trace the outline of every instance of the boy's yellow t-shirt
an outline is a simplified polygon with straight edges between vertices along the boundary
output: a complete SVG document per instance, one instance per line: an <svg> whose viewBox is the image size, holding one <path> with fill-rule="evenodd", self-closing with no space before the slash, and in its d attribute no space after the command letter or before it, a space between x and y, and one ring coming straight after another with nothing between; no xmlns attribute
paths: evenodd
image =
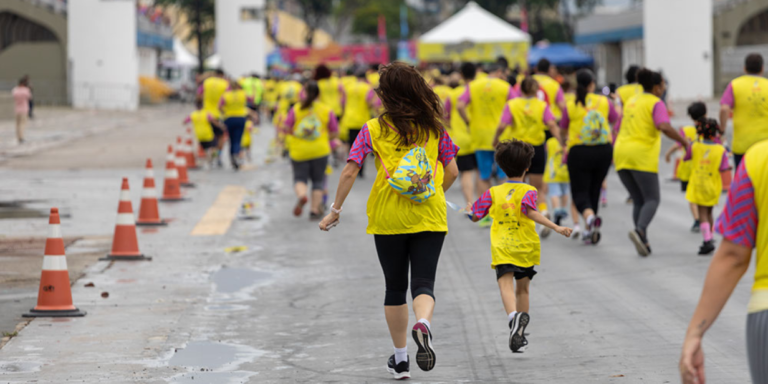
<svg viewBox="0 0 768 384"><path fill-rule="evenodd" d="M570 181L567 164L563 163L563 149L559 142L556 138L552 137L546 141L547 157L547 162L545 168L543 179L544 183L569 183Z"/></svg>
<svg viewBox="0 0 768 384"><path fill-rule="evenodd" d="M535 222L526 215L523 210L523 200L529 192L536 192L536 187L520 182L507 182L489 190L492 200L492 204L489 210L489 214L493 221L490 234L491 242L492 262L491 267L495 269L497 265L510 264L523 268L527 268L540 264L540 240L535 228ZM536 200L531 197L532 203L535 207Z"/></svg>

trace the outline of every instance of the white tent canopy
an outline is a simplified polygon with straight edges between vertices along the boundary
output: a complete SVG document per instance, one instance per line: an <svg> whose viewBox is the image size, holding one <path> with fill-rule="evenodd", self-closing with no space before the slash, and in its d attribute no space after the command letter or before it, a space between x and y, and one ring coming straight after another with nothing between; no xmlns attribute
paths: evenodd
<svg viewBox="0 0 768 384"><path fill-rule="evenodd" d="M175 61L178 65L183 66L195 66L199 63L197 57L192 54L185 48L183 44L179 38L175 38L173 44L173 49L175 57Z"/></svg>
<svg viewBox="0 0 768 384"><path fill-rule="evenodd" d="M452 44L464 42L485 43L518 42L529 42L531 36L484 9L472 0L463 9L445 21L422 36L419 40L422 43Z"/></svg>

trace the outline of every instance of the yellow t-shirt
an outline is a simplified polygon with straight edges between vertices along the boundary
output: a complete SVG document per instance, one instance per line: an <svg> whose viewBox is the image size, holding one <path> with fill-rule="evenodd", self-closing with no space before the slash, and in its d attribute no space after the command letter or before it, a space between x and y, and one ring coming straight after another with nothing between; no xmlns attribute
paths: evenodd
<svg viewBox="0 0 768 384"><path fill-rule="evenodd" d="M219 109L219 103L223 94L225 93L229 86L229 82L223 78L215 77L210 77L203 81L203 109L216 118L221 118L221 113Z"/></svg>
<svg viewBox="0 0 768 384"><path fill-rule="evenodd" d="M475 150L494 151L493 140L503 111L509 96L510 84L500 79L486 77L483 79L475 79L468 85L470 93L470 102L467 109L471 117L469 126L472 139L472 145Z"/></svg>
<svg viewBox="0 0 768 384"><path fill-rule="evenodd" d="M297 162L312 160L328 156L331 151L329 140L329 135L328 126L331 109L327 106L320 102L316 101L307 109L302 109L299 102L293 108L295 118L290 139L289 155L292 160Z"/></svg>
<svg viewBox="0 0 768 384"><path fill-rule="evenodd" d="M368 82L373 88L377 88L379 84L380 76L378 72L371 72L365 75Z"/></svg>
<svg viewBox="0 0 768 384"><path fill-rule="evenodd" d="M609 121L610 105L608 100L605 96L594 94L588 94L586 98L586 105L577 104L575 99L567 102L566 107L569 121L567 145L569 149L577 145L599 145L612 143L612 132Z"/></svg>
<svg viewBox="0 0 768 384"><path fill-rule="evenodd" d="M733 153L738 154L744 154L749 147L760 141L768 139L768 80L762 77L746 75L735 79L731 82L734 97L733 120L734 129L733 136Z"/></svg>
<svg viewBox="0 0 768 384"><path fill-rule="evenodd" d="M337 116L341 115L341 94L339 90L340 84L341 84L339 79L335 77L329 77L331 78L323 79L318 81L318 87L320 91L319 98L320 101L331 108Z"/></svg>
<svg viewBox="0 0 768 384"><path fill-rule="evenodd" d="M507 129L501 137L501 139L509 139L514 138L528 143L534 146L539 146L545 143L546 137L545 132L548 128L544 122L544 112L547 106L546 102L537 98L516 98L506 102L514 121L514 126Z"/></svg>
<svg viewBox="0 0 768 384"><path fill-rule="evenodd" d="M284 120L290 107L299 101L299 96L301 92L301 84L296 81L285 81L280 84L278 91L278 96L277 109L274 118L273 124L276 126L280 126Z"/></svg>
<svg viewBox="0 0 768 384"><path fill-rule="evenodd" d="M661 144L661 135L653 121L653 109L660 99L652 94L644 93L630 99L624 110L622 123L614 147L614 163L617 171L625 169L654 173L658 173L658 167Z"/></svg>
<svg viewBox="0 0 768 384"><path fill-rule="evenodd" d="M720 172L723 156L726 152L725 147L719 144L709 142L699 141L692 144L691 149L691 162L692 172L686 194L686 199L692 203L701 206L713 207L717 204L722 193L722 181Z"/></svg>
<svg viewBox="0 0 768 384"><path fill-rule="evenodd" d="M458 87L450 91L451 108L450 115L450 126L448 129L449 134L453 142L460 148L457 155L460 156L470 155L474 153L471 136L466 124L459 114L457 106L459 97L465 92L466 88L464 87ZM471 115L469 117L471 121Z"/></svg>
<svg viewBox="0 0 768 384"><path fill-rule="evenodd" d="M567 165L563 163L563 149L559 142L556 138L552 137L546 141L547 151L547 161L544 173L543 180L546 183L569 183L570 181Z"/></svg>
<svg viewBox="0 0 768 384"><path fill-rule="evenodd" d="M265 103L267 107L274 107L276 103L278 96L278 83L276 80L271 79L264 81L264 94L263 98Z"/></svg>
<svg viewBox="0 0 768 384"><path fill-rule="evenodd" d="M246 92L242 89L227 91L223 94L224 103L222 107L223 116L224 118L237 117L245 117L248 115L247 100Z"/></svg>
<svg viewBox="0 0 768 384"><path fill-rule="evenodd" d="M755 279L748 311L753 313L768 309L768 253L768 221L765 220L768 216L768 196L768 141L763 141L752 146L746 153L744 159L747 173L753 186L758 220L755 239L757 252L756 257Z"/></svg>
<svg viewBox="0 0 768 384"><path fill-rule="evenodd" d="M540 240L535 228L535 222L522 212L522 201L528 191L537 191L533 186L518 182L508 182L490 189L492 204L489 210L489 214L493 221L490 232L492 260L491 267L495 269L500 264L511 264L522 268L526 268L540 264Z"/></svg>
<svg viewBox="0 0 768 384"><path fill-rule="evenodd" d="M549 103L550 108L554 116L557 120L561 120L562 112L557 104L556 99L558 94L561 90L560 84L549 76L545 75L536 74L532 76L538 83L540 88L546 93Z"/></svg>
<svg viewBox="0 0 768 384"><path fill-rule="evenodd" d="M625 106L631 98L644 92L643 88L640 84L635 83L631 84L627 84L620 87L616 91L616 92L620 99L623 107Z"/></svg>
<svg viewBox="0 0 768 384"><path fill-rule="evenodd" d="M212 141L214 138L214 131L212 126L208 118L210 115L206 110L201 109L195 111L190 114L190 120L193 126L198 141L203 143Z"/></svg>
<svg viewBox="0 0 768 384"><path fill-rule="evenodd" d="M691 160L682 160L678 166L676 175L678 179L684 182L688 182L690 179L692 169ZM691 142L697 141L698 136L696 127L692 126L686 126L681 129L683 135Z"/></svg>
<svg viewBox="0 0 768 384"><path fill-rule="evenodd" d="M342 135L346 135L350 129L361 129L364 124L371 118L371 109L366 98L372 89L371 85L363 81L359 81L347 88L346 102L344 110L344 114L340 123L340 130Z"/></svg>
<svg viewBox="0 0 768 384"><path fill-rule="evenodd" d="M368 234L390 235L395 234L405 234L429 231L434 232L447 232L446 202L442 187L444 175L443 166L437 161L439 152L439 137L431 135L426 142L417 143L417 145L425 147L429 163L438 165L435 171L434 184L436 188L436 194L424 203L416 204L398 194L388 183L386 172L381 168L383 163L392 175L395 171L400 161L413 147L401 147L397 142L398 137L396 132L387 126L382 127L377 118L366 122L369 131L374 152L377 158L375 163L378 172L369 196L367 207L367 214L369 221L367 229ZM382 130L387 130L386 134L382 135Z"/></svg>
<svg viewBox="0 0 768 384"><path fill-rule="evenodd" d="M246 120L245 128L241 139L241 147L244 148L249 148L253 139L251 139L252 135L253 124L250 120Z"/></svg>
<svg viewBox="0 0 768 384"><path fill-rule="evenodd" d="M443 85L439 85L441 86L436 86L432 88L435 93L444 104L446 99L448 99L452 90L450 87Z"/></svg>

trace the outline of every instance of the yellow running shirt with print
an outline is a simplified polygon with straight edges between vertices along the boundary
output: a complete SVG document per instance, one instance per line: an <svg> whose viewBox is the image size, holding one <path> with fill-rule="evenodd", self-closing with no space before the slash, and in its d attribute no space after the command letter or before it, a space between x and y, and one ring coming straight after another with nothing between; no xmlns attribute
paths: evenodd
<svg viewBox="0 0 768 384"><path fill-rule="evenodd" d="M734 79L731 83L734 99L736 103L733 109L733 153L738 154L744 154L749 147L762 140L768 139L768 79L761 77L747 75Z"/></svg>
<svg viewBox="0 0 768 384"><path fill-rule="evenodd" d="M491 267L495 269L497 265L506 264L512 264L522 268L526 268L540 264L540 240L535 228L535 222L522 212L522 201L528 191L537 191L534 187L524 183L508 182L490 189L492 204L489 210L489 214L493 221L490 234L491 242L492 262Z"/></svg>
<svg viewBox="0 0 768 384"><path fill-rule="evenodd" d="M690 180L691 172L692 168L691 161L682 160L678 166L676 175L678 179L684 182L688 182ZM692 143L697 140L698 136L697 132L696 127L692 126L686 126L681 129L683 136L687 138Z"/></svg>
<svg viewBox="0 0 768 384"><path fill-rule="evenodd" d="M720 172L723 156L726 150L724 146L714 143L708 143L700 141L693 143L691 149L691 158L690 163L692 168L692 172L686 194L686 199L690 202L699 206L712 207L717 204L722 193L722 181Z"/></svg>
<svg viewBox="0 0 768 384"><path fill-rule="evenodd" d="M644 93L630 99L624 110L621 127L614 146L614 163L617 171L625 169L653 173L658 173L658 168L661 145L661 133L654 123L653 114L654 107L661 100L651 93Z"/></svg>
<svg viewBox="0 0 768 384"><path fill-rule="evenodd" d="M223 118L238 117L245 117L248 115L247 100L247 96L245 91L241 89L237 90L227 91L223 94L224 104L222 108Z"/></svg>
<svg viewBox="0 0 768 384"><path fill-rule="evenodd" d="M471 117L470 124L470 132L472 139L472 145L475 150L494 151L493 139L506 103L508 98L510 87L509 83L499 79L487 77L484 79L475 79L468 85L470 93L470 101L467 109Z"/></svg>
<svg viewBox="0 0 768 384"><path fill-rule="evenodd" d="M546 93L551 111L557 121L561 120L562 112L557 104L556 99L558 94L561 90L560 84L549 76L537 74L532 76L538 83L540 88Z"/></svg>
<svg viewBox="0 0 768 384"><path fill-rule="evenodd" d="M643 87L636 83L631 84L627 84L620 87L616 90L616 94L619 96L623 107L627 104L631 98L644 92Z"/></svg>
<svg viewBox="0 0 768 384"><path fill-rule="evenodd" d="M301 108L301 104L297 103L293 108L295 118L294 125L290 127L292 134L290 138L289 155L292 160L298 162L312 160L328 156L331 151L329 140L329 135L328 126L331 109L322 103L316 101L309 108L305 109Z"/></svg>
<svg viewBox="0 0 768 384"><path fill-rule="evenodd" d="M202 143L211 142L214 138L214 131L212 126L208 118L210 114L206 111L201 109L195 111L190 114L190 119L192 123L197 140Z"/></svg>
<svg viewBox="0 0 768 384"><path fill-rule="evenodd" d="M563 149L559 141L553 137L546 141L547 157L547 161L543 177L543 181L546 183L569 183L570 181L567 164L563 164Z"/></svg>
<svg viewBox="0 0 768 384"><path fill-rule="evenodd" d="M458 102L458 98L465 92L466 88L464 87L455 87L450 93L451 106L449 127L448 131L453 142L460 148L457 155L460 156L470 155L474 153L471 136L467 126L465 122L460 115L457 108ZM471 114L469 117L471 122Z"/></svg>
<svg viewBox="0 0 768 384"><path fill-rule="evenodd" d="M507 104L514 120L514 126L506 129L504 133L500 138L504 140L513 138L530 144L534 146L539 146L545 143L547 126L544 122L544 112L547 107L547 102L534 97L529 98L516 98L507 102Z"/></svg>
<svg viewBox="0 0 768 384"><path fill-rule="evenodd" d="M341 94L339 90L341 83L338 77L332 77L320 80L317 82L320 93L319 96L319 100L327 106L329 106L337 116L341 116Z"/></svg>

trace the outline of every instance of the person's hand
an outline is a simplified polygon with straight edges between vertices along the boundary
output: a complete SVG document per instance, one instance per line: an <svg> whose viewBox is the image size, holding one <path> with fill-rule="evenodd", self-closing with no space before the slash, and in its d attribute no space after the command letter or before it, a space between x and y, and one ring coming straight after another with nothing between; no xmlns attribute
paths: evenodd
<svg viewBox="0 0 768 384"><path fill-rule="evenodd" d="M556 232L566 237L570 237L571 233L572 233L572 229L567 227L557 226L555 229Z"/></svg>
<svg viewBox="0 0 768 384"><path fill-rule="evenodd" d="M701 337L686 337L683 348L679 366L682 384L705 384L706 382L704 368L704 354L701 345Z"/></svg>
<svg viewBox="0 0 768 384"><path fill-rule="evenodd" d="M470 202L468 202L465 208L465 212L469 214L472 214L473 210L473 204Z"/></svg>
<svg viewBox="0 0 768 384"><path fill-rule="evenodd" d="M665 155L665 159L666 163L670 163L671 161L671 152L669 152Z"/></svg>
<svg viewBox="0 0 768 384"><path fill-rule="evenodd" d="M324 231L328 231L339 223L339 214L338 214L334 212L330 212L327 216L325 216L321 222L320 221L319 226L320 230Z"/></svg>

